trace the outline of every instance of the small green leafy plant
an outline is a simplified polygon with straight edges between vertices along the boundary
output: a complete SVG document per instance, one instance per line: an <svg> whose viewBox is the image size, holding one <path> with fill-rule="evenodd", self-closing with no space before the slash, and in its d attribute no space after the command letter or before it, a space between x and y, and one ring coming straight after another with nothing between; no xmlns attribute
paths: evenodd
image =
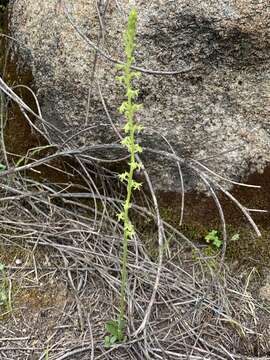
<svg viewBox="0 0 270 360"><path fill-rule="evenodd" d="M223 243L222 238L221 240L217 230L211 230L204 238L206 242L216 250L220 249Z"/></svg>
<svg viewBox="0 0 270 360"><path fill-rule="evenodd" d="M111 335L109 335L105 337L105 347L109 348L110 347L114 345L115 343L124 341L125 335L124 337L125 322L119 319L117 320L113 320L109 321L106 325L106 332Z"/></svg>
<svg viewBox="0 0 270 360"><path fill-rule="evenodd" d="M142 164L136 160L136 154L142 152L142 147L136 142L136 135L142 131L143 127L135 121L135 115L143 106L135 102L138 95L138 90L133 89L133 80L139 77L139 73L132 70L132 65L134 61L135 40L137 19L137 12L134 8L129 14L127 30L124 35L125 54L126 58L125 63L117 65L117 69L121 71L122 75L116 78L124 86L126 93L126 99L119 108L120 113L124 115L126 121L123 129L126 136L122 140L122 145L127 148L128 152L130 153L129 170L119 175L120 181L126 184L126 198L123 205L123 209L118 215L118 220L123 222L124 231L123 238L123 244L121 260L121 284L119 318L116 320L109 321L106 326L106 330L109 335L105 339L105 346L111 346L124 341L125 323L126 291L128 278L127 269L128 241L134 236L135 232L134 227L129 218L129 210L131 206L131 202L133 191L140 189L141 184L134 180L134 173L141 170Z"/></svg>
<svg viewBox="0 0 270 360"><path fill-rule="evenodd" d="M222 247L223 243L222 238L221 240L217 230L211 230L204 238L205 240L213 250L218 250ZM231 241L238 241L240 237L239 233L235 233L231 238Z"/></svg>

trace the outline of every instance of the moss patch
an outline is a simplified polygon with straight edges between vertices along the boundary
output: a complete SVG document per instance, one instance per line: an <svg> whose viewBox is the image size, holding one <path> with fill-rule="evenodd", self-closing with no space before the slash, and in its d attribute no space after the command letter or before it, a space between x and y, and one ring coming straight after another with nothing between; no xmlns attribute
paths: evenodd
<svg viewBox="0 0 270 360"><path fill-rule="evenodd" d="M270 232L267 228L262 230L262 237L257 237L249 225L243 224L238 226L234 224L227 224L227 231L228 239L226 251L226 260L228 264L236 264L246 270L254 267L260 272L270 267L270 248L269 244L270 238ZM221 234L221 229L218 217L215 221L214 219L207 224L200 222L196 219L183 224L182 226L179 225L180 213L177 209L170 207L161 207L160 212L162 219L180 231L190 240L197 244L206 245L205 236L212 230L217 230ZM136 218L136 228L140 233L150 257L154 259L157 257L158 253L157 227L153 219L143 218L139 220ZM234 237L239 239L233 240ZM173 245L173 238L171 245ZM222 235L220 237L222 241ZM235 235L240 235L236 237Z"/></svg>
<svg viewBox="0 0 270 360"><path fill-rule="evenodd" d="M262 237L256 237L250 230L246 229L239 229L239 239L235 241L230 241L227 246L226 257L227 261L233 262L240 266L245 268L245 269L254 267L260 272L268 268L269 270L270 262L270 248L269 244L270 238L270 234L269 230L262 230Z"/></svg>

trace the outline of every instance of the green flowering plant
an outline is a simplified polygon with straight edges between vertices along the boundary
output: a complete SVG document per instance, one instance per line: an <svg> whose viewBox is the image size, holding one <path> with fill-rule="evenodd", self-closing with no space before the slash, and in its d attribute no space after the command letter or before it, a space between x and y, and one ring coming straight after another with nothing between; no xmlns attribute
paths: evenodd
<svg viewBox="0 0 270 360"><path fill-rule="evenodd" d="M126 296L126 291L128 278L127 269L128 242L135 234L134 227L129 218L129 211L131 207L131 201L133 190L140 190L142 184L134 180L134 173L141 170L142 166L141 162L136 161L136 154L142 152L142 147L136 142L136 135L143 131L143 126L135 122L135 114L142 108L142 104L137 104L136 101L139 91L133 88L133 80L139 77L140 73L132 70L132 66L134 62L134 57L137 17L137 11L133 8L129 14L127 30L124 34L125 54L126 58L125 63L117 65L117 69L121 71L122 75L115 78L124 86L126 93L126 99L119 108L119 112L124 115L126 121L123 129L125 135L121 143L127 149L130 154L129 169L118 176L120 181L126 184L127 191L122 211L118 215L118 220L122 222L124 227L123 242L123 246L121 260L121 287L120 300L119 319L110 321L106 325L106 330L110 335L105 337L105 346L109 347L118 342L124 341Z"/></svg>

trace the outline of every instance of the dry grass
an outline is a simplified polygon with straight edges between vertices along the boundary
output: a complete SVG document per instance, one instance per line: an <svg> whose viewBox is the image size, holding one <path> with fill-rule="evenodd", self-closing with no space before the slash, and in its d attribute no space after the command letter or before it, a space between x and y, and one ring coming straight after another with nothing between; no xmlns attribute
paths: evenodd
<svg viewBox="0 0 270 360"><path fill-rule="evenodd" d="M143 332L134 336L144 319L155 286L158 264L149 258L144 245L137 236L130 245L128 266L129 274L128 309L128 342L108 350L103 347L104 327L107 320L117 313L120 285L119 275L120 271L119 255L122 232L121 225L115 222L113 215L119 206L118 195L114 201L113 194L103 196L96 209L93 201L81 202L66 191L59 192L56 185L47 185L17 176L12 178L1 181L2 192L0 213L1 233L1 243L6 252L2 257L6 264L12 292L12 312L3 316L0 326L0 351L2 359L44 359L47 346L49 350L49 359L219 359L250 359L269 354L268 330L269 310L251 295L249 282L254 274L232 274L227 266L218 267L218 263L203 258L191 251L189 246L177 232L165 227L166 237L172 236L171 248L165 248L157 291L151 312ZM15 265L18 258L23 262L19 265ZM72 196L69 200L63 195ZM90 189L84 189L86 195Z"/></svg>
<svg viewBox="0 0 270 360"><path fill-rule="evenodd" d="M142 195L144 204L133 204L134 217L155 219L159 234L151 234L153 245L159 237L159 262L150 257L139 234L130 242L128 263L129 281L127 318L128 326L127 342L108 350L103 346L105 322L117 314L120 285L120 272L119 255L123 228L115 219L123 198L123 191L117 182L117 174L103 168L92 151L118 148L117 143L78 149L67 148L42 158L17 167L10 166L5 172L0 173L1 205L0 210L1 244L6 253L2 255L2 261L6 262L12 300L12 311L2 310L2 320L0 324L0 354L3 359L44 359L48 348L50 360L75 359L254 359L269 355L268 329L269 309L258 301L249 290L249 274L234 273L223 263L225 246L220 258L209 261L191 241L160 218L154 191L146 171L150 195ZM179 158L176 153L158 152L159 156L166 156L178 162L181 176L181 165L190 166L201 178L216 202L223 226L223 235L226 240L226 226L216 190L223 191L221 179L196 161L189 161ZM51 183L35 180L31 177L23 175L25 170L37 171L39 165L50 166L54 158L63 156L72 158L69 181L65 183ZM256 231L258 231L247 210L226 191L231 200L244 212ZM72 184L70 179L75 175L84 180L81 185ZM18 258L23 261L20 265L15 265ZM155 152L154 148L144 150Z"/></svg>
<svg viewBox="0 0 270 360"><path fill-rule="evenodd" d="M35 159L28 158L26 163L16 167L7 161L10 157L2 141L2 158L7 164L7 170L0 173L0 238L2 250L1 260L5 262L12 302L12 310L3 308L0 323L0 359L33 360L46 359L46 349L50 360L129 359L270 359L269 332L269 307L259 301L253 293L253 273L233 272L224 262L227 237L225 220L218 196L218 191L223 192L243 213L255 231L260 236L259 230L250 215L254 210L245 208L223 187L224 181L231 181L220 177L196 160L181 158L166 140L169 152L144 147L144 154L151 153L177 163L182 190L182 221L185 202L182 167L188 167L193 174L198 177L215 202L221 221L224 245L222 253L214 259L206 258L197 246L160 217L156 196L146 168L144 172L147 194L142 194L143 201L133 203L133 213L137 220L150 218L156 221L157 234L150 234L153 244L158 244L157 259L152 258L138 233L129 244L128 265L129 278L127 320L128 326L127 341L108 350L104 348L105 323L117 314L120 285L120 272L119 255L123 230L121 224L116 221L116 215L124 198L124 191L118 183L116 173L105 169L102 164L122 161L127 155L118 143L97 145L79 148L72 145L77 133L70 139L63 138L62 146L54 153ZM49 134L50 126L43 118L39 107L36 115L0 77L0 89L7 97L19 105L26 120L50 142ZM55 168L54 159L69 159L69 175L64 182L52 183L25 173L37 175L41 166ZM100 98L109 123L114 127L100 88ZM30 113L42 126L38 127L29 118ZM81 183L72 184L74 178L81 178ZM95 52L102 56L97 46Z"/></svg>

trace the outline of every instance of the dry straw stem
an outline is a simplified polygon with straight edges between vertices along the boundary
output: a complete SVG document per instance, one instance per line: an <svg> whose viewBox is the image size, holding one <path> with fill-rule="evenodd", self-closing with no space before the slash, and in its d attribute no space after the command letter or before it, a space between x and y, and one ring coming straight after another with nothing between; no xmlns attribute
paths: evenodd
<svg viewBox="0 0 270 360"><path fill-rule="evenodd" d="M176 242L171 256L162 264L156 298L153 304L150 318L141 337L137 337L109 351L103 348L103 333L102 329L105 319L117 312L113 299L119 295L119 265L118 256L123 228L114 219L114 215L119 207L119 193L103 195L102 201L109 215L105 215L93 205L80 203L80 194L75 198L76 193L69 199L69 191L59 191L55 185L42 184L29 179L19 178L17 174L11 187L1 183L3 193L2 202L6 211L0 211L0 220L3 238L6 243L20 241L22 246L34 249L37 256L41 247L53 250L49 268L40 258L36 259L33 271L44 278L47 272L57 274L69 285L70 289L76 289L77 298L74 302L75 309L67 305L59 318L57 326L65 325L65 334L60 330L50 339L50 358L55 360L64 359L72 359L79 354L82 359L88 359L94 350L95 359L134 359L139 356L143 358L160 358L185 359L188 353L191 359L207 357L219 359L243 359L242 354L239 349L239 341L246 343L239 333L247 340L255 336L262 350L267 346L264 342L264 335L257 331L260 311L267 317L268 311L249 294L247 286L251 283L250 276L247 284L241 281L242 274L232 273L224 266L219 276L196 263L182 261L187 249L178 233L164 223L166 237L173 234ZM131 330L136 329L143 320L150 296L155 283L158 265L149 258L138 234L130 244L129 253L128 269L131 276L129 289L135 288L135 292L129 290L130 301L129 321ZM80 331L85 340L78 339L76 326L66 327L82 316L85 326ZM25 347L25 351L29 346L26 339L13 337L13 348ZM13 269L14 275L25 279L23 266L18 266ZM41 355L40 340L33 348L34 353ZM145 210L147 216L157 217L150 208ZM99 195L95 191L91 194L98 199ZM97 216L89 217L89 211ZM55 197L62 201L54 202ZM34 210L28 211L29 205ZM138 214L143 210L138 207ZM88 186L83 191L89 191Z"/></svg>

